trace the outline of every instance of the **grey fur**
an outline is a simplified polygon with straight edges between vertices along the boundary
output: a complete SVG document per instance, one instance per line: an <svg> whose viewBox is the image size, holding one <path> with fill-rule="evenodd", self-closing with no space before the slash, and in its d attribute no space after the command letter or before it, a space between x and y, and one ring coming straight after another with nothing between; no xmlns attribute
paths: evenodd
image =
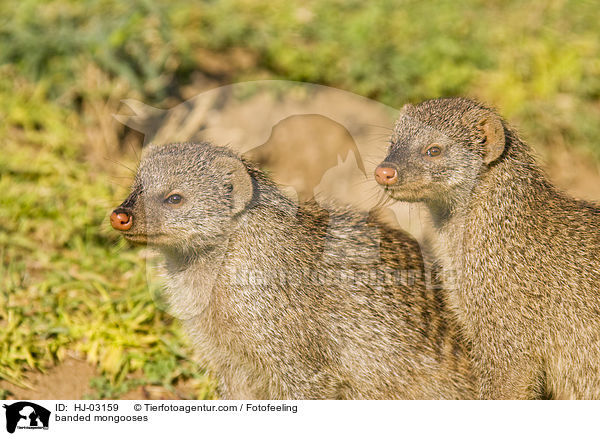
<svg viewBox="0 0 600 436"><path fill-rule="evenodd" d="M187 143L152 147L143 157L130 197L117 209L133 215L133 226L123 234L131 241L153 245L165 255L167 294L173 310L183 323L209 369L218 379L222 397L232 399L462 399L475 397L468 350L446 310L441 291L425 286L424 266L418 244L405 234L368 220L379 240L369 232L354 232L355 223L366 218L350 210L335 211L337 227L326 242L328 214L311 203L296 208L260 171L225 148ZM374 274L396 274L403 271L414 273L414 283L374 278ZM375 245L380 251L380 258L365 265L363 254ZM184 199L177 205L164 204L164 198L177 191Z"/></svg>
<svg viewBox="0 0 600 436"><path fill-rule="evenodd" d="M391 197L403 201L423 201L432 214L433 237L437 254L448 276L445 283L451 307L472 343L475 366L481 381L480 398L511 399L548 397L585 399L600 398L600 210L597 206L568 197L554 188L536 164L529 148L494 110L470 100L454 98L425 101L419 105L406 107L397 123L388 156L381 165L398 170L398 182L385 188ZM437 157L428 156L425 149L435 143L443 152Z"/></svg>

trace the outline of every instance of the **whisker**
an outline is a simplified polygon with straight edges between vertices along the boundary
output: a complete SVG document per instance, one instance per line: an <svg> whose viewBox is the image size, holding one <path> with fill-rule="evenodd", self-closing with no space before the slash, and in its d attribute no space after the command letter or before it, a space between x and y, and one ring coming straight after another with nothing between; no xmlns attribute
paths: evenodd
<svg viewBox="0 0 600 436"><path fill-rule="evenodd" d="M104 159L111 162L121 166L126 169L130 171L131 173L135 175L137 173L134 170L122 163L116 160L112 159L108 157L104 157Z"/></svg>
<svg viewBox="0 0 600 436"><path fill-rule="evenodd" d="M370 127L380 128L386 130L393 131L393 127L387 126L383 126L375 124L365 123L363 125Z"/></svg>
<svg viewBox="0 0 600 436"><path fill-rule="evenodd" d="M377 166L382 161L378 160L377 161L369 159L367 160L362 160L365 162L371 165Z"/></svg>
<svg viewBox="0 0 600 436"><path fill-rule="evenodd" d="M139 154L134 146L132 141L129 141L128 143L131 149L136 157L136 160L139 162L141 159Z"/></svg>
<svg viewBox="0 0 600 436"><path fill-rule="evenodd" d="M373 133L371 134L366 134L364 135L368 138L386 138L386 139L390 137L390 134L386 133Z"/></svg>

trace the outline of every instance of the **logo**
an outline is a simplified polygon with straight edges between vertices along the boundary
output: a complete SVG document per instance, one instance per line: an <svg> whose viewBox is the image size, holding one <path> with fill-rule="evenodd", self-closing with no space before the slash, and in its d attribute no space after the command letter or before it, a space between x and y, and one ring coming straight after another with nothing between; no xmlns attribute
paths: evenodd
<svg viewBox="0 0 600 436"><path fill-rule="evenodd" d="M2 405L6 410L6 428L9 433L14 433L16 429L48 429L51 412L43 407L31 402L21 401L8 405Z"/></svg>

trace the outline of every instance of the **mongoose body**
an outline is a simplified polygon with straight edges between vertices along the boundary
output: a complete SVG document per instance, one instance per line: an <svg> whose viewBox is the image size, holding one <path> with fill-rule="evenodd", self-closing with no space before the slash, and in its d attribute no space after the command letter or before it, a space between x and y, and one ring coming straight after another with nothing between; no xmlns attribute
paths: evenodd
<svg viewBox="0 0 600 436"><path fill-rule="evenodd" d="M114 211L110 221L131 241L150 244L165 254L166 293L173 313L180 318L207 366L219 381L221 397L232 399L467 399L475 396L468 349L447 313L440 291L425 286L423 262L418 244L406 234L374 225L360 227L374 232L353 233L353 226L365 217L348 210L337 212L335 229L328 228L327 214L310 204L298 207L258 170L228 150L208 144L186 143L152 147L142 159L130 196ZM382 280L381 275L399 273L408 279ZM377 249L381 256L365 258L365 253Z"/></svg>
<svg viewBox="0 0 600 436"><path fill-rule="evenodd" d="M468 99L455 98L426 101L416 106L406 105L395 127L388 156L376 170L376 178L393 198L402 201L423 201L431 213L434 245L446 275L445 288L449 294L449 303L472 343L474 363L480 384L480 398L511 399L550 397L586 399L600 398L600 209L592 204L570 198L554 188L536 164L529 148L494 111Z"/></svg>

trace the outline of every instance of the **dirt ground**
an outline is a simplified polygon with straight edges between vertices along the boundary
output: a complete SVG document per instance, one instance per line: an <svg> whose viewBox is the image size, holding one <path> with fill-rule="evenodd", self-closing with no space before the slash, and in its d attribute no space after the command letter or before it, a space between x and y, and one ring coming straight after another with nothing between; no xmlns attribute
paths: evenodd
<svg viewBox="0 0 600 436"><path fill-rule="evenodd" d="M71 357L44 373L29 370L26 377L26 382L30 387L18 386L6 381L0 381L0 390L7 390L9 394L6 399L13 400L61 400L95 398L94 391L90 384L93 379L100 376L96 367L82 359ZM194 393L190 387L184 384L178 384L172 392L161 386L141 385L121 395L118 399L131 400L171 400L195 398Z"/></svg>
<svg viewBox="0 0 600 436"><path fill-rule="evenodd" d="M81 399L92 393L90 386L90 382L92 378L97 376L95 368L91 365L82 360L70 359L51 369L46 373L29 371L26 382L33 388L26 388L14 385L6 381L0 381L0 389L8 390L11 394L7 399L28 399L35 400L54 399L58 400L65 399Z"/></svg>
<svg viewBox="0 0 600 436"><path fill-rule="evenodd" d="M301 201L313 199L322 204L334 203L349 204L366 211L373 208L381 197L381 191L371 176L375 167L384 157L396 110L343 91L314 86L284 87L284 92L271 93L260 89L260 82L258 91L248 98L248 90L232 89L223 89L202 94L186 103L167 111L161 111L130 100L127 104L135 115L121 116L120 121L146 134L145 143L207 139L216 143L228 145L259 164L291 195ZM33 388L27 389L0 382L0 388L11 391L13 399L79 399L91 394L90 380L98 375L96 368L80 359L71 358L44 374L30 371L27 381ZM548 173L556 185L577 197L592 200L600 200L600 172L597 164L576 149L554 149L541 153ZM424 212L414 206L396 205L392 208L396 224L420 238ZM122 399L164 399L189 398L185 393L174 394L160 387L144 386L122 395Z"/></svg>

